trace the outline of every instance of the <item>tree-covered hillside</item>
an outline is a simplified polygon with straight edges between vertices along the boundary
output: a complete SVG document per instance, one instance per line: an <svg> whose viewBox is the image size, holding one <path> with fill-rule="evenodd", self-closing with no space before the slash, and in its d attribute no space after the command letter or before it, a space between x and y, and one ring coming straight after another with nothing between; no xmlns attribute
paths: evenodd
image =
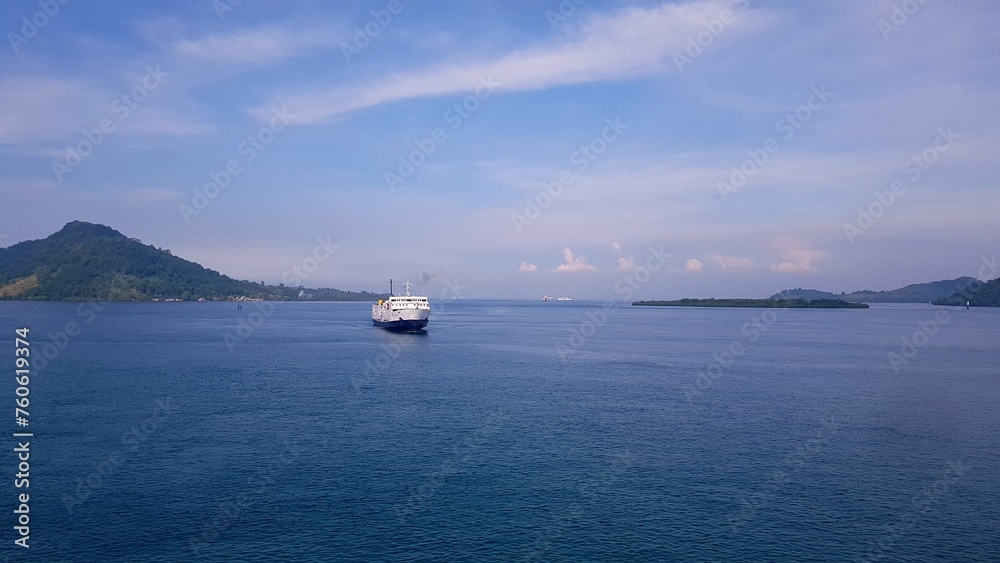
<svg viewBox="0 0 1000 563"><path fill-rule="evenodd" d="M236 280L195 263L172 255L168 250L159 249L130 238L109 227L75 220L45 239L22 242L0 250L0 299L71 300L148 300L152 299L219 300L238 298L255 298L282 300L304 298L315 300L378 300L379 295L367 292L352 292L333 289L313 289L307 290Z"/></svg>
<svg viewBox="0 0 1000 563"><path fill-rule="evenodd" d="M817 299L809 300L796 298L790 299L754 299L734 298L714 299L716 298L700 299L685 298L680 300L660 301L637 301L632 303L633 306L715 307L764 308L817 308L821 309L844 308L869 308L868 304L849 302L837 299Z"/></svg>
<svg viewBox="0 0 1000 563"><path fill-rule="evenodd" d="M1000 307L1000 278L992 280L984 283L983 282L973 283L967 286L943 299L936 301L935 304L940 305L950 305L965 306L967 302L972 306L979 307Z"/></svg>
<svg viewBox="0 0 1000 563"><path fill-rule="evenodd" d="M838 297L851 301L910 303L924 303L940 299L973 282L976 278L966 277L960 278L908 285L894 290L884 291L858 291Z"/></svg>
<svg viewBox="0 0 1000 563"><path fill-rule="evenodd" d="M852 302L885 303L925 303L941 299L964 287L975 281L973 277L963 277L951 280L943 280L925 283L911 284L894 290L882 291L864 290L838 294L812 289L804 289L800 288L784 290L771 296L770 299L840 299Z"/></svg>
<svg viewBox="0 0 1000 563"><path fill-rule="evenodd" d="M794 299L803 299L807 300L818 299L835 299L839 297L835 294L830 292L812 289L795 288L784 290L773 295L769 299L775 300Z"/></svg>

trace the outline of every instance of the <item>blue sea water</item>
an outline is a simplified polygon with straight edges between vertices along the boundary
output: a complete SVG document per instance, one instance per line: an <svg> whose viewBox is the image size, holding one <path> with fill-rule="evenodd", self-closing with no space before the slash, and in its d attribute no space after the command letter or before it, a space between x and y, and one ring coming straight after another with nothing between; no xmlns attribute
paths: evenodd
<svg viewBox="0 0 1000 563"><path fill-rule="evenodd" d="M6 483L0 518L6 560L54 561L998 561L1000 551L1000 309L938 309L928 305L875 305L869 310L786 310L614 307L584 302L437 302L426 334L395 334L370 326L369 303L223 303L136 303L100 304L0 302L0 363L7 364L7 436L0 469ZM32 356L29 427L15 426L15 328L29 326ZM30 489L15 489L17 432L30 431ZM30 492L30 549L16 546L16 494Z"/></svg>

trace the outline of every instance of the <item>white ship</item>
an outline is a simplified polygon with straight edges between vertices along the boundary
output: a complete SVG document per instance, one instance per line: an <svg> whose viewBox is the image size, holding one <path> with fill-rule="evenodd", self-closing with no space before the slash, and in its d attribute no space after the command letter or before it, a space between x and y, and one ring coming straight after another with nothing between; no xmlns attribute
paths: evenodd
<svg viewBox="0 0 1000 563"><path fill-rule="evenodd" d="M559 297L555 300L560 301L572 301L575 300L571 297Z"/></svg>
<svg viewBox="0 0 1000 563"><path fill-rule="evenodd" d="M404 284L406 294L401 296L392 296L392 282L390 279L390 297L386 300L380 300L372 306L372 319L374 325L390 330L411 331L421 331L428 325L430 309L428 298L424 296L413 296L410 291L410 281Z"/></svg>

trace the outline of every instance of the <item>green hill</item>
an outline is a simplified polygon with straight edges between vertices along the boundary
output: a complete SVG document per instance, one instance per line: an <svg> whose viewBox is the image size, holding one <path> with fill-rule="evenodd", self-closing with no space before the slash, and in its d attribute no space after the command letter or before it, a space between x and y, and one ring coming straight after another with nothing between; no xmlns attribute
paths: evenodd
<svg viewBox="0 0 1000 563"><path fill-rule="evenodd" d="M747 299L737 298L717 299L713 298L703 299L684 298L679 300L665 301L637 301L632 303L633 306L665 306L688 307L728 307L751 308L820 308L824 309L835 308L868 308L867 304L849 302L837 299L817 299L809 300L796 298L790 299Z"/></svg>
<svg viewBox="0 0 1000 563"><path fill-rule="evenodd" d="M785 290L775 294L769 299L840 299L852 302L883 303L925 303L943 299L958 290L969 286L976 279L971 277L962 277L951 280L944 280L926 283L912 284L894 290L882 291L863 290L850 293L835 294L818 290L801 288Z"/></svg>
<svg viewBox="0 0 1000 563"><path fill-rule="evenodd" d="M0 299L57 300L109 300L114 301L164 299L198 300L222 300L240 298L279 300L298 299L302 289L236 280L195 263L172 255L169 250L159 249L130 238L107 226L74 220L46 239L25 241L0 250ZM310 300L377 300L381 295L367 292L353 292L327 288L304 290Z"/></svg>
<svg viewBox="0 0 1000 563"><path fill-rule="evenodd" d="M966 277L962 277L951 280L943 280L925 283L907 285L898 289L887 291L859 291L839 297L851 301L910 303L924 303L944 298L959 289L965 287L974 282L976 278Z"/></svg>
<svg viewBox="0 0 1000 563"><path fill-rule="evenodd" d="M1000 307L1000 277L999 278L980 284L978 288L975 284L971 285L953 293L946 297L934 302L937 305L952 305L965 306L967 302L972 306L983 307Z"/></svg>
<svg viewBox="0 0 1000 563"><path fill-rule="evenodd" d="M815 299L835 299L840 298L836 294L819 290L797 288L784 290L773 295L769 299L775 300L798 299L810 300Z"/></svg>

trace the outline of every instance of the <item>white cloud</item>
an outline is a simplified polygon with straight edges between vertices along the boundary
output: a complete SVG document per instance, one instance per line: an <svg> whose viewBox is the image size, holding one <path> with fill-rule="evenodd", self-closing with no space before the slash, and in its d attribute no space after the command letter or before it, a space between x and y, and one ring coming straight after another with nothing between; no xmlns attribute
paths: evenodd
<svg viewBox="0 0 1000 563"><path fill-rule="evenodd" d="M684 271L692 273L699 272L703 271L703 264L699 259L693 258L686 261L684 267Z"/></svg>
<svg viewBox="0 0 1000 563"><path fill-rule="evenodd" d="M601 14L591 17L549 44L511 52L488 61L449 63L414 71L391 74L375 83L348 89L337 88L321 92L293 94L284 103L296 108L300 123L316 123L353 111L399 100L471 92L486 80L494 81L502 91L536 90L565 85L624 79L677 70L672 58L673 52L683 52L689 38L705 31L705 21L718 19L722 10L732 8L735 0L704 0L679 5L667 3L650 9L629 8L611 15ZM763 10L741 11L726 28L726 39L736 35L739 28L758 30L765 28L773 18ZM266 115L268 108L254 110L255 115Z"/></svg>
<svg viewBox="0 0 1000 563"><path fill-rule="evenodd" d="M771 266L771 270L780 273L817 273L821 272L818 268L806 262L783 262Z"/></svg>
<svg viewBox="0 0 1000 563"><path fill-rule="evenodd" d="M111 108L112 104L129 90L124 87L116 92L112 87L96 85L91 80L36 77L0 78L0 144L9 143L18 147L12 151L19 154L63 159L66 155L66 147L84 141L83 130L93 135L102 120L109 119L114 129L106 135L113 137L125 134L152 134L163 133L173 135L202 134L212 129L208 126L171 111L157 108L154 101L145 101L125 117ZM34 146L30 143L59 142L58 146ZM159 95L154 89L150 97Z"/></svg>
<svg viewBox="0 0 1000 563"><path fill-rule="evenodd" d="M327 29L298 30L274 26L239 31L234 33L214 35L194 40L184 39L174 42L171 46L174 51L182 55L223 63L245 63L257 65L273 63L300 55L307 51L319 48L334 47L347 36Z"/></svg>
<svg viewBox="0 0 1000 563"><path fill-rule="evenodd" d="M718 265L721 269L728 270L737 270L750 269L756 267L756 265L752 259L741 257L725 256L718 254L714 254L709 257L710 261Z"/></svg>
<svg viewBox="0 0 1000 563"><path fill-rule="evenodd" d="M806 241L792 237L779 237L774 244L779 250L783 261L771 266L771 270L780 273L821 273L820 269L811 263L815 260L825 258L829 254L823 250L810 249Z"/></svg>
<svg viewBox="0 0 1000 563"><path fill-rule="evenodd" d="M537 272L538 269L537 265L528 263L523 261L522 262L518 270L520 272Z"/></svg>
<svg viewBox="0 0 1000 563"><path fill-rule="evenodd" d="M24 143L76 135L84 127L95 128L98 120L90 116L91 110L106 110L113 96L101 92L90 83L62 79L14 76L0 79L0 143Z"/></svg>
<svg viewBox="0 0 1000 563"><path fill-rule="evenodd" d="M588 263L587 259L583 257L576 257L571 249L567 248L562 249L565 262L557 267L554 271L561 272L594 272L599 271L598 268Z"/></svg>
<svg viewBox="0 0 1000 563"><path fill-rule="evenodd" d="M617 261L618 262L618 266L617 270L620 272L631 272L635 270L637 265L633 254L632 256L619 258Z"/></svg>
<svg viewBox="0 0 1000 563"><path fill-rule="evenodd" d="M620 253L622 249L622 247L619 243L615 242L613 243L612 244L612 248L616 253Z"/></svg>

